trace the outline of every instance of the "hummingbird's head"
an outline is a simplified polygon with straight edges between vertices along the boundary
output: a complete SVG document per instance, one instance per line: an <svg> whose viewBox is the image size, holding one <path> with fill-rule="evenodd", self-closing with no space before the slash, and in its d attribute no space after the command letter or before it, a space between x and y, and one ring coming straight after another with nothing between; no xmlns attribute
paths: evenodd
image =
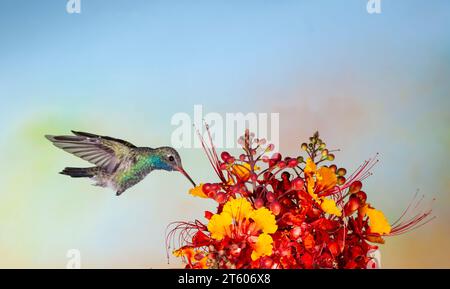
<svg viewBox="0 0 450 289"><path fill-rule="evenodd" d="M160 165L161 163L160 169L162 169L168 171L178 171L182 173L193 185L195 187L196 185L189 175L186 172L183 168L182 164L181 159L178 153L174 148L168 147L161 147L157 149L158 151L158 155L160 159Z"/></svg>

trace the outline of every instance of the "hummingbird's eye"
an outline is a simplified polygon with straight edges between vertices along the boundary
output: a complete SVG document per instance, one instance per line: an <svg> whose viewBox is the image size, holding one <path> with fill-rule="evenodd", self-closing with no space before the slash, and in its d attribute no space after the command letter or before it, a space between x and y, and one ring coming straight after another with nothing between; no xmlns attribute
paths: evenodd
<svg viewBox="0 0 450 289"><path fill-rule="evenodd" d="M168 160L169 158L169 161L173 162L175 158L173 157L175 156L170 155L172 156L169 156Z"/></svg>

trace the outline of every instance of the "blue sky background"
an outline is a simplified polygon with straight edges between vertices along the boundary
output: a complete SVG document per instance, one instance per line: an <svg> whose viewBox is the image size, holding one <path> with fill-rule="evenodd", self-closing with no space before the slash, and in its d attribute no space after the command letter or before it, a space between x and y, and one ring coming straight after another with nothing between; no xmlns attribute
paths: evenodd
<svg viewBox="0 0 450 289"><path fill-rule="evenodd" d="M384 265L388 267L449 267L450 256L445 247L450 236L448 207L450 182L448 177L450 64L450 1L382 0L382 14L368 15L365 1L119 1L81 0L82 14L67 14L64 0L43 1L0 0L0 140L1 173L0 211L0 267L65 267L67 249L80 248L84 267L167 267L163 242L165 225L174 220L201 218L203 209L211 209L214 204L187 196L189 185L183 177L157 172L118 199L111 192L90 186L88 181L68 179L56 173L65 166L82 166L86 163L52 147L42 136L47 133L62 134L77 129L124 138L138 145L159 146L169 144L172 130L170 119L175 112L192 113L194 104L203 104L205 112L280 112L280 140L282 153L298 155L300 144L317 128L330 146L342 148L336 160L351 171L365 159L380 151L382 161L366 184L370 199L393 220L407 204L417 188L430 199L437 198L434 206L437 219L426 227L404 236L389 239L382 249ZM213 176L201 150L180 150L187 170L199 181L210 180ZM180 266L173 259L169 266Z"/></svg>

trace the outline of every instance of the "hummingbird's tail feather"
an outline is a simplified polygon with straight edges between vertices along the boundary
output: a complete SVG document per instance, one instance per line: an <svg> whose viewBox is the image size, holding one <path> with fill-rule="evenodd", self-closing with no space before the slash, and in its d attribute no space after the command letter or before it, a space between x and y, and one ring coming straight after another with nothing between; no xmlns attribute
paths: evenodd
<svg viewBox="0 0 450 289"><path fill-rule="evenodd" d="M90 178L95 176L98 171L98 167L83 168L79 168L67 167L62 171L59 173L70 176L76 178L82 177L86 177Z"/></svg>

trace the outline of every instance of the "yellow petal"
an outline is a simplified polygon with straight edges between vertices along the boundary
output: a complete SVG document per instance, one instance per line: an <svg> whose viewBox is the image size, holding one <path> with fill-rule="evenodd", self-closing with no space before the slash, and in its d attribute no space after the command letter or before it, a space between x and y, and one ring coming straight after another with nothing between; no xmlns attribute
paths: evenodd
<svg viewBox="0 0 450 289"><path fill-rule="evenodd" d="M200 261L197 262L200 264L200 268L205 269L207 269L208 268L207 263L208 257L207 256L203 257Z"/></svg>
<svg viewBox="0 0 450 289"><path fill-rule="evenodd" d="M175 250L171 253L176 257L179 257L184 256L184 253L182 248Z"/></svg>
<svg viewBox="0 0 450 289"><path fill-rule="evenodd" d="M189 246L185 246L173 251L173 255L176 257L186 257L190 263L199 264L200 268L204 269L208 268L207 263L207 256L204 257L199 260L196 259L196 254L198 254L202 252Z"/></svg>
<svg viewBox="0 0 450 289"><path fill-rule="evenodd" d="M244 166L246 169L251 170L251 167L249 163L245 162L244 163L243 161L242 166ZM254 165L254 171L256 171L260 169L260 167L256 165Z"/></svg>
<svg viewBox="0 0 450 289"><path fill-rule="evenodd" d="M232 220L231 216L227 213L222 213L220 214L216 214L212 216L207 226L208 231L211 233L211 238L221 241L226 235L229 235L230 231L230 225L232 224Z"/></svg>
<svg viewBox="0 0 450 289"><path fill-rule="evenodd" d="M245 181L249 179L251 174L251 167L249 163L244 162L241 164L233 164L231 167L233 174L237 176L240 179ZM260 169L258 166L254 166L254 171L256 171Z"/></svg>
<svg viewBox="0 0 450 289"><path fill-rule="evenodd" d="M306 178L307 188L309 195L311 195L317 202L318 198L314 191L315 183L314 178L311 176L307 176Z"/></svg>
<svg viewBox="0 0 450 289"><path fill-rule="evenodd" d="M204 198L208 198L208 196L204 193L202 189L204 184L202 183L197 186L189 190L189 193L194 196Z"/></svg>
<svg viewBox="0 0 450 289"><path fill-rule="evenodd" d="M321 205L321 209L326 213L340 217L342 214L341 210L338 208L334 200L325 198L323 198L320 207Z"/></svg>
<svg viewBox="0 0 450 289"><path fill-rule="evenodd" d="M224 206L222 212L222 213L226 213L230 215L237 223L241 222L243 219L247 219L249 215L253 210L253 208L250 202L244 198L238 198L236 199L232 199L227 202Z"/></svg>
<svg viewBox="0 0 450 289"><path fill-rule="evenodd" d="M304 169L304 173L307 174L315 174L316 172L316 165L311 158L307 158L306 163L306 165Z"/></svg>
<svg viewBox="0 0 450 289"><path fill-rule="evenodd" d="M194 257L196 253L196 252L193 248L188 246L184 246L176 250L174 250L172 254L176 257L185 257L190 260L190 261L195 260Z"/></svg>
<svg viewBox="0 0 450 289"><path fill-rule="evenodd" d="M385 234L389 234L391 230L391 227L387 220L382 211L371 208L367 208L365 213L369 218L369 223L370 231L374 233L377 233L381 235Z"/></svg>
<svg viewBox="0 0 450 289"><path fill-rule="evenodd" d="M270 256L272 253L272 246L273 240L271 236L263 233L264 234L259 235L253 249L254 249L251 255L252 260L254 261L258 259L263 256Z"/></svg>
<svg viewBox="0 0 450 289"><path fill-rule="evenodd" d="M304 171L306 184L307 190L310 196L317 201L318 201L318 197L315 193L315 186L316 182L315 181L314 176L316 173L316 164L312 161L311 157L306 160L306 165Z"/></svg>
<svg viewBox="0 0 450 289"><path fill-rule="evenodd" d="M256 228L264 233L270 234L275 233L278 228L276 224L275 216L273 215L271 211L264 207L253 211L249 216L249 218L253 220L256 224Z"/></svg>

